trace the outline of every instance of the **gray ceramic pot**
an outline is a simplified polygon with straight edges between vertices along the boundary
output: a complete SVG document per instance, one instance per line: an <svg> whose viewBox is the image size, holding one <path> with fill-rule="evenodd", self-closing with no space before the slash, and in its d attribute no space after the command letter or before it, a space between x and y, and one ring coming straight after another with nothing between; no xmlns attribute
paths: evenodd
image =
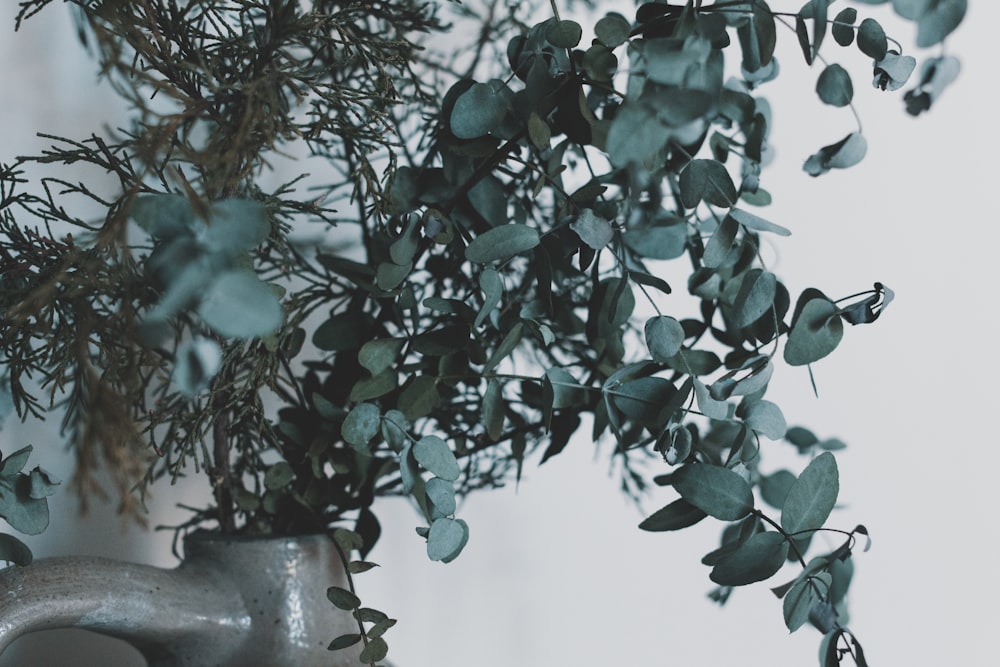
<svg viewBox="0 0 1000 667"><path fill-rule="evenodd" d="M336 609L325 596L330 585L346 587L346 578L336 546L324 535L283 538L248 538L201 531L188 535L184 541L185 559L179 567L169 570L100 558L74 557L41 559L26 567L10 567L0 572L0 653L21 634L56 628L81 628L120 638L132 644L145 656L151 667L358 667L359 647L330 653L326 647L338 635L359 631L351 614Z"/></svg>

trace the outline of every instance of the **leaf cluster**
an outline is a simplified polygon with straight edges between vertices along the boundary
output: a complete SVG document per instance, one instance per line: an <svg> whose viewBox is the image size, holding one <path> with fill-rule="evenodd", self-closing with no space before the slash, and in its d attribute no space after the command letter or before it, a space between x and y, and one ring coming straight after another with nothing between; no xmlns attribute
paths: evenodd
<svg viewBox="0 0 1000 667"><path fill-rule="evenodd" d="M728 522L721 547L706 557L720 602L737 586L770 578L791 560L803 570L781 593L790 630L809 620L824 632L833 653L865 661L842 610L856 528L838 550L806 560L810 537L827 523L838 494L837 440L819 441L808 429L788 426L780 406L764 398L773 374L784 365L811 367L835 351L848 325L874 323L894 296L885 285L837 299L811 287L794 293L762 259L761 245L792 233L763 213L772 196L760 185L773 121L769 101L759 93L780 73L774 49L783 30L798 41L806 66L822 63L814 89L822 104L851 109L856 88L846 67L828 61L830 52L871 59L873 89L897 91L917 67L876 21L849 7L832 16L830 0L809 0L796 12L775 11L764 0L641 4L630 17L610 11L588 29L557 14L536 23L514 6L502 17L496 3L453 8L455 21L475 21L472 40L442 55L434 38L444 32L443 8L408 0L383 3L263 1L182 3L77 2L80 30L113 88L131 106L132 124L111 139L52 139L52 148L0 170L1 357L19 413L40 415L60 406L86 472L102 452L122 490L195 469L211 479L215 505L196 512L191 522L214 521L225 531L292 534L352 525L350 547L366 555L382 531L371 505L382 494L407 494L422 514L429 558L447 562L458 556L470 535L456 508L462 494L519 480L526 461L556 457L572 440L608 441L623 492L638 499L654 486L671 486L680 496L640 524L646 530L672 531L712 517ZM965 1L892 2L897 14L917 24L920 46L940 43L962 21ZM333 649L363 641L371 663L383 658L385 618L363 609L352 591L332 588L331 603L356 612L360 633L335 639ZM903 97L910 114L925 112L957 73L957 60L943 56L924 62L917 86ZM868 147L860 127L803 160L812 177L859 163ZM802 472L761 473L762 443L781 440L815 456ZM46 173L61 163L106 172L118 181L114 199ZM81 196L104 212L96 222L71 216L64 198ZM266 171L290 154L299 177L269 186ZM683 258L691 267L683 284L668 283L664 263ZM685 290L697 305L687 313L674 292ZM23 19L49 2L22 2ZM781 512L777 520L764 513L756 496ZM318 242L299 235L309 227L321 230ZM39 168L42 195L28 187Z"/></svg>

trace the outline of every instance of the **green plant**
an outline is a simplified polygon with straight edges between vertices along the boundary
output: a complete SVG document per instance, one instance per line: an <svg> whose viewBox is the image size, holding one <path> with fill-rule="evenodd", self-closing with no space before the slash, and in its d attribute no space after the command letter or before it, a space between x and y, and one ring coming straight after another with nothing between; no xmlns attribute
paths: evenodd
<svg viewBox="0 0 1000 667"><path fill-rule="evenodd" d="M840 489L834 451L843 444L788 425L779 406L763 397L777 365L809 366L833 352L849 324L873 323L893 297L885 285L837 300L809 287L795 298L759 256L761 238L790 232L759 214L771 197L759 184L772 117L758 90L779 74L773 51L781 29L798 38L806 64L822 64L815 90L824 104L850 108L855 86L845 68L825 60L833 45L872 59L875 87L899 90L917 66L873 19L814 0L795 12L773 11L766 2L646 3L630 18L610 12L595 23L588 46L581 25L558 14L531 25L529 7L388 2L108 2L76 2L82 38L133 115L129 128L83 140L49 137L51 148L0 170L0 350L18 415L40 417L59 407L80 463L74 485L84 495L95 490L92 474L102 460L112 472L124 510L140 515L133 489L195 469L210 478L216 503L194 511L190 525L213 521L224 531L274 534L335 531L352 575L361 572L381 529L371 505L380 494L409 494L424 517L428 557L446 562L458 556L470 535L455 498L519 478L526 460L556 457L574 438L611 439L622 492L637 498L668 485L680 496L641 523L643 530L672 531L711 517L728 522L719 548L706 556L720 603L738 586L771 578L789 560L802 566L796 578L777 588L790 631L809 621L823 633L825 665L866 658L842 619L856 539L867 530L835 531L825 526ZM965 1L893 1L895 11L918 25L918 46L939 44L963 19ZM366 642L366 660L381 661L391 618L363 606L353 590L330 589L331 603L356 613L360 631L331 645ZM957 73L957 61L944 55L927 60L905 102L910 114L923 113ZM860 128L814 152L804 167L813 176L860 162L867 146ZM812 459L802 472L760 473L762 440L785 440ZM118 181L113 198L49 173L59 163L106 172ZM683 314L660 263L683 257L692 264L685 289L699 304ZM443 54L430 36L446 30L446 20L469 26L467 44ZM822 529L843 535L841 547L808 558L811 536ZM79 217L64 201L82 200L104 212L97 221ZM21 2L23 20L49 4L47 0ZM296 173L288 182L272 183L271 168Z"/></svg>

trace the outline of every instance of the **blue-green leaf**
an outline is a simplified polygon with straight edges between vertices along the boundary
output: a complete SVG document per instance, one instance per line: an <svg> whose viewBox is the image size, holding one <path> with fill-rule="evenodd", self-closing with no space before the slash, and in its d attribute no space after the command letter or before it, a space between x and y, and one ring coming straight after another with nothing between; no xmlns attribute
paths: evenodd
<svg viewBox="0 0 1000 667"><path fill-rule="evenodd" d="M454 485L452 482L437 477L433 477L426 482L425 491L427 497L440 517L446 517L454 514L456 510L456 497Z"/></svg>
<svg viewBox="0 0 1000 667"><path fill-rule="evenodd" d="M614 237L614 231L609 221L596 216L591 208L587 208L582 211L570 225L570 227L586 245L595 250L599 250L608 245Z"/></svg>
<svg viewBox="0 0 1000 667"><path fill-rule="evenodd" d="M745 420L747 425L757 433L772 440L777 440L783 438L787 430L786 421L778 405L769 401L761 400L753 403L749 406Z"/></svg>
<svg viewBox="0 0 1000 667"><path fill-rule="evenodd" d="M132 203L129 214L138 225L155 238L165 240L170 240L179 236L192 234L195 223L195 217L189 201L184 196L170 194L168 195L146 195L138 197Z"/></svg>
<svg viewBox="0 0 1000 667"><path fill-rule="evenodd" d="M579 44L582 36L582 28L579 23L571 20L559 20L549 24L546 30L546 40L551 44L559 48L574 48Z"/></svg>
<svg viewBox="0 0 1000 667"><path fill-rule="evenodd" d="M839 476L835 456L829 452L824 452L812 460L789 490L782 507L781 526L787 533L792 534L821 528L835 506L839 490Z"/></svg>
<svg viewBox="0 0 1000 667"><path fill-rule="evenodd" d="M682 326L675 318L668 316L655 316L647 320L644 328L645 340L652 359L659 363L666 363L680 351L685 338L685 334Z"/></svg>
<svg viewBox="0 0 1000 667"><path fill-rule="evenodd" d="M504 93L505 85L499 81L491 81L487 83L476 83L458 97L451 112L450 125L453 134L460 139L474 139L485 135L497 128L505 118L509 109L507 97Z"/></svg>
<svg viewBox="0 0 1000 667"><path fill-rule="evenodd" d="M837 107L843 107L849 105L853 98L853 86L850 75L840 64L831 64L824 68L817 81L816 88L817 94L824 103Z"/></svg>
<svg viewBox="0 0 1000 667"><path fill-rule="evenodd" d="M190 398L195 397L207 388L222 364L222 351L218 344L213 340L205 338L196 338L180 344L177 349L172 379L182 394Z"/></svg>
<svg viewBox="0 0 1000 667"><path fill-rule="evenodd" d="M223 336L237 338L251 338L272 333L282 325L283 313L280 301L272 289L251 272L242 270L223 272L210 283L198 307L198 313L205 324Z"/></svg>
<svg viewBox="0 0 1000 667"><path fill-rule="evenodd" d="M843 336L843 322L834 303L824 298L816 298L808 301L804 306L790 333L786 342L783 355L786 362L793 366L810 364L828 355L836 348Z"/></svg>
<svg viewBox="0 0 1000 667"><path fill-rule="evenodd" d="M780 533L771 531L756 533L740 546L720 558L710 574L711 581L721 585L740 586L768 579L780 569L786 560L789 548L788 543Z"/></svg>
<svg viewBox="0 0 1000 667"><path fill-rule="evenodd" d="M883 28L876 20L867 17L860 25L858 29L857 42L858 48L866 55L877 61L881 60L886 56L888 49L888 41Z"/></svg>
<svg viewBox="0 0 1000 667"><path fill-rule="evenodd" d="M605 46L612 49L624 43L628 40L631 30L631 25L627 19L619 13L614 12L610 12L595 24L594 30L597 40Z"/></svg>
<svg viewBox="0 0 1000 667"><path fill-rule="evenodd" d="M776 224L739 208L733 208L728 215L745 228L757 232L768 232L776 234L780 236L791 236L791 231L784 227Z"/></svg>
<svg viewBox="0 0 1000 667"><path fill-rule="evenodd" d="M653 532L681 530L697 523L707 516L705 512L681 498L669 504L652 514L639 524L640 529Z"/></svg>
<svg viewBox="0 0 1000 667"><path fill-rule="evenodd" d="M752 269L745 274L741 282L739 291L733 303L733 325L739 328L748 326L773 309L777 288L777 280L774 274L758 269Z"/></svg>
<svg viewBox="0 0 1000 667"><path fill-rule="evenodd" d="M816 153L809 157L804 166L804 170L812 176L819 176L835 168L848 168L860 162L865 156L867 149L867 142L862 134L854 132L835 144L825 146Z"/></svg>
<svg viewBox="0 0 1000 667"><path fill-rule="evenodd" d="M495 227L479 235L470 243L465 252L466 258L470 261L484 264L496 261L503 261L537 246L540 242L540 236L536 229L527 225L518 223L512 223Z"/></svg>
<svg viewBox="0 0 1000 667"><path fill-rule="evenodd" d="M25 566L30 565L33 559L32 553L26 545L14 536L0 532L0 560L13 563L19 566Z"/></svg>
<svg viewBox="0 0 1000 667"><path fill-rule="evenodd" d="M731 207L737 202L738 193L731 177L723 164L715 160L709 159L696 159L689 162L681 172L679 178L679 185L681 201L686 208L694 208L703 200L716 206L725 207Z"/></svg>
<svg viewBox="0 0 1000 667"><path fill-rule="evenodd" d="M467 524L462 520L443 517L433 520L428 534L427 551L429 559L436 561L449 562L458 556L468 541L469 533Z"/></svg>
<svg viewBox="0 0 1000 667"><path fill-rule="evenodd" d="M377 405L370 403L361 403L353 408L346 417L341 427L341 434L346 442L358 448L367 447L369 442L380 432L381 421L381 414Z"/></svg>
<svg viewBox="0 0 1000 667"><path fill-rule="evenodd" d="M205 228L202 241L207 250L225 256L234 257L254 249L267 238L270 232L270 224L263 204L257 201L242 199L228 199L215 202L211 206L208 224Z"/></svg>
<svg viewBox="0 0 1000 667"><path fill-rule="evenodd" d="M686 501L710 515L723 521L734 521L742 518L753 510L754 504L752 489L749 483L737 473L724 467L702 463L684 465L673 474L673 485Z"/></svg>
<svg viewBox="0 0 1000 667"><path fill-rule="evenodd" d="M461 472L457 459L446 442L437 436L430 435L422 437L413 447L413 453L416 460L423 468L440 478L449 481L457 480Z"/></svg>
<svg viewBox="0 0 1000 667"><path fill-rule="evenodd" d="M382 338L369 341L362 346L358 353L358 360L361 366L374 376L392 367L395 363L405 344L405 340L396 338Z"/></svg>

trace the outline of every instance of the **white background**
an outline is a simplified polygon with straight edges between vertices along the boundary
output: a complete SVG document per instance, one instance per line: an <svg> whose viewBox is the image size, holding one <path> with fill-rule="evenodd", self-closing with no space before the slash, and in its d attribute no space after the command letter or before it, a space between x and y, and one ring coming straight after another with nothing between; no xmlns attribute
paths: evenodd
<svg viewBox="0 0 1000 667"><path fill-rule="evenodd" d="M915 120L903 113L901 96L866 87L866 58L828 45L828 54L857 72L856 100L870 144L867 159L851 170L812 179L799 170L807 154L853 130L850 113L823 108L811 90L816 73L803 66L792 34L782 34L783 81L764 89L775 109L777 157L762 181L776 199L767 217L793 230L793 237L774 241L771 266L796 295L807 286L841 297L882 281L896 290L896 300L876 325L849 329L838 352L814 367L821 398L813 398L805 370L779 367L769 397L781 404L790 423L806 424L822 437L839 436L851 446L840 458L843 508L833 519L847 529L863 521L874 538L873 549L858 557L850 620L874 666L995 665L994 637L1000 620L995 573L998 451L996 391L998 328L995 268L999 238L996 203L995 53L1000 3L976 1L948 47L963 60L963 74L931 112ZM780 603L761 584L737 591L722 610L704 597L711 584L698 559L716 546L720 527L707 521L683 534L649 534L635 528L643 517L674 498L666 488L653 493L641 513L620 495L604 461L585 440L544 466L528 468L521 487L471 497L459 510L472 529L472 540L460 558L449 565L428 562L414 529L417 515L403 502L387 501L380 506L386 534L371 558L384 567L357 579L364 600L401 620L389 633L390 656L398 667L510 667L636 665L763 665L787 667L816 664L817 633L805 627L790 638L781 621ZM82 137L108 120L108 93L96 89L92 63L82 56L63 7L56 3L15 35L12 31L13 2L0 8L0 92L0 160L44 147L35 130ZM53 522L46 535L29 541L38 556L99 553L172 567L168 536L122 526L109 506L77 519L69 492L52 499ZM30 442L36 447L33 460L68 479L73 465L52 428L14 426L0 434L0 449L7 452ZM174 502L196 502L202 491L193 485L187 489L156 488L153 523L175 520ZM70 633L72 665L126 665L125 659L91 655L79 633ZM11 651L0 665L60 664L59 659ZM50 635L29 642L49 651L58 641ZM904 44L915 36L905 27Z"/></svg>

